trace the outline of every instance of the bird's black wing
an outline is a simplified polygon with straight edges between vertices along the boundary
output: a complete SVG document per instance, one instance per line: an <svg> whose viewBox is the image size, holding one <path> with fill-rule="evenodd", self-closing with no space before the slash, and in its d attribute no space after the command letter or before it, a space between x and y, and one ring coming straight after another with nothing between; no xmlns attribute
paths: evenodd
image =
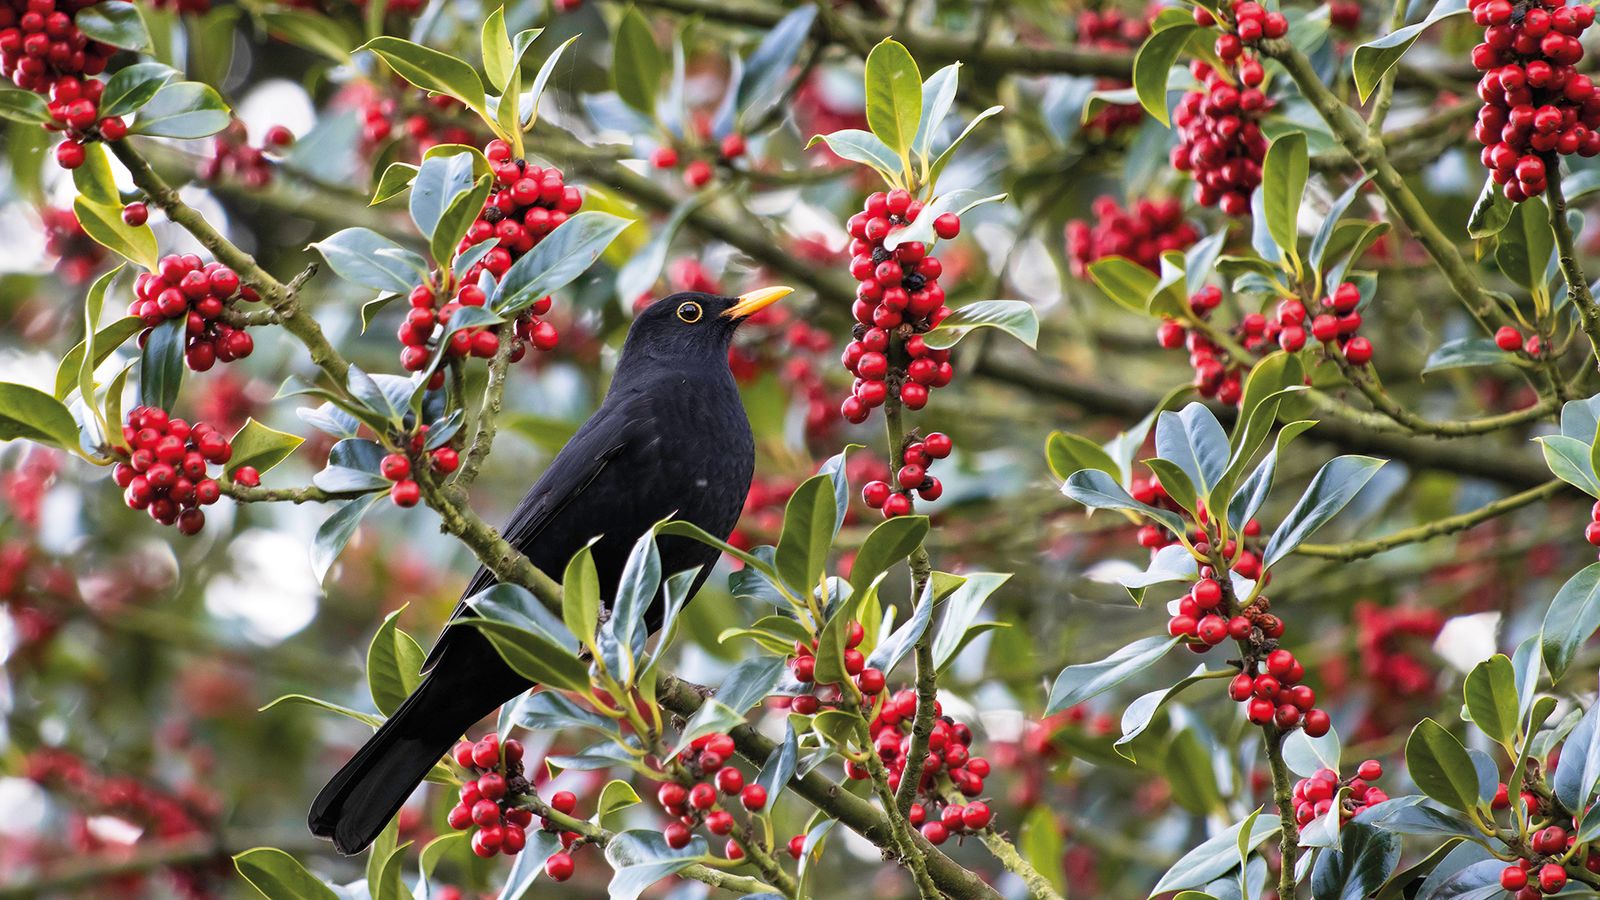
<svg viewBox="0 0 1600 900"><path fill-rule="evenodd" d="M518 504L501 530L502 536L519 551L527 553L553 519L584 493L614 460L631 450L636 453L648 449L643 446L656 440L656 420L648 404L636 400L598 411L561 450L544 473ZM470 613L466 600L499 581L489 568L480 566L470 581L448 622ZM434 646L423 664L423 672L431 669L448 643L449 626ZM580 545L561 555L562 561L581 549ZM561 570L549 571L545 573L559 579Z"/></svg>

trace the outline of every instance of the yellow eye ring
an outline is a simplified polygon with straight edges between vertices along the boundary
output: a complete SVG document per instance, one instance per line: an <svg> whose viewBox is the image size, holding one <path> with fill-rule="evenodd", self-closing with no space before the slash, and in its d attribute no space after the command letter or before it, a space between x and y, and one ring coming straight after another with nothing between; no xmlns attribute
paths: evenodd
<svg viewBox="0 0 1600 900"><path fill-rule="evenodd" d="M703 311L701 307L698 303L691 301L687 301L680 304L676 311L677 317L683 322L687 324L695 324L703 317Z"/></svg>

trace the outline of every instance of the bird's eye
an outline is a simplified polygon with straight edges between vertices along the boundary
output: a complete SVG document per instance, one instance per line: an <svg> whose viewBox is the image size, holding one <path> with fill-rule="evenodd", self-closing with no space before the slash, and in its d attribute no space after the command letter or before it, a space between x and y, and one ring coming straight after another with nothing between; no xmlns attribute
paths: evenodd
<svg viewBox="0 0 1600 900"><path fill-rule="evenodd" d="M693 324L698 322L702 318L703 312L701 307L697 302L689 301L680 304L677 308L676 313L677 317L683 322L687 324Z"/></svg>

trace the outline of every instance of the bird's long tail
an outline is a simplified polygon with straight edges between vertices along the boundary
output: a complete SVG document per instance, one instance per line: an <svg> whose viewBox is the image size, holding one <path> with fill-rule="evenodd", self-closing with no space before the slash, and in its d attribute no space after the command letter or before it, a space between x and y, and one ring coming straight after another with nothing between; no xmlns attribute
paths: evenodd
<svg viewBox="0 0 1600 900"><path fill-rule="evenodd" d="M373 841L431 769L468 728L499 705L502 699L497 691L484 691L482 685L468 680L475 674L456 667L438 666L319 793L310 810L308 824L314 835L332 839L340 854L357 854Z"/></svg>

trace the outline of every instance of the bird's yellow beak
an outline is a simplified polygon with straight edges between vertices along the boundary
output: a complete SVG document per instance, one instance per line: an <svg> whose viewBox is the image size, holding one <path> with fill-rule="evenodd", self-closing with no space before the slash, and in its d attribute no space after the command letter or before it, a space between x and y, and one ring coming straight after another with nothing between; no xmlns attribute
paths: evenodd
<svg viewBox="0 0 1600 900"><path fill-rule="evenodd" d="M776 286L758 289L741 295L737 298L738 302L722 313L723 317L736 318L747 317L774 303L793 292L792 288L785 286Z"/></svg>

